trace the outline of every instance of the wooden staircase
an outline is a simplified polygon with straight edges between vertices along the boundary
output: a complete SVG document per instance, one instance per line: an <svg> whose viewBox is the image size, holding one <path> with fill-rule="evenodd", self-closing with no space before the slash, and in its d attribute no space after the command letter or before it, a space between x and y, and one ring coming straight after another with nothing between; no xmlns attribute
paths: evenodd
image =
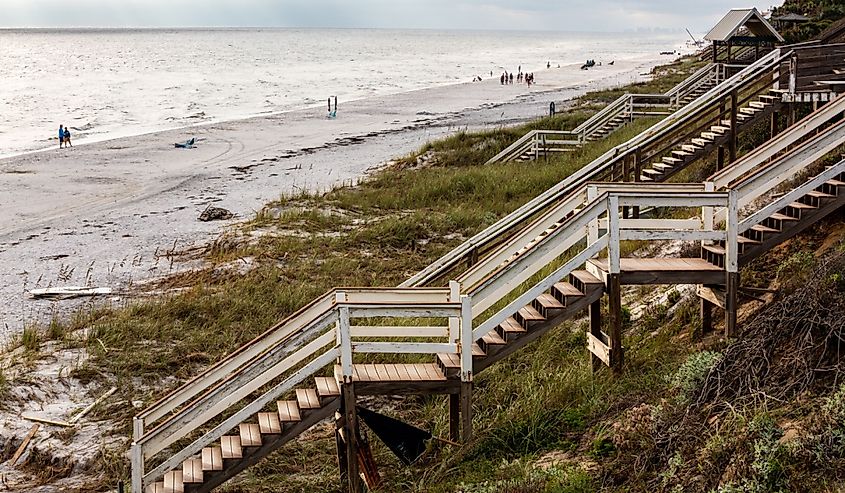
<svg viewBox="0 0 845 493"><path fill-rule="evenodd" d="M252 421L241 423L238 428L239 434L223 436L216 445L203 448L201 454L183 461L181 470L167 471L162 480L146 486L145 493L204 493L210 491L261 460L315 425L333 416L340 409L342 377L337 365L334 377L314 377L314 386L296 389L292 400L278 400L275 409L257 413ZM574 271L568 281L555 284L549 291L515 313L497 328L473 343L473 373L479 372L537 339L565 320L577 316L603 295L604 284L586 271ZM446 392L460 383L459 374L461 366L458 355L451 353L436 354L436 364L355 364L353 371L357 394L403 394L420 392L431 393Z"/></svg>
<svg viewBox="0 0 845 493"><path fill-rule="evenodd" d="M575 271L569 275L569 281L555 284L548 293L544 293L519 310L501 324L477 341L473 351L473 372L477 373L512 354L516 351L543 335L566 320L577 316L603 295L604 283L586 271ZM438 365L447 377L456 377L460 370L460 362L456 354L437 354Z"/></svg>
<svg viewBox="0 0 845 493"><path fill-rule="evenodd" d="M799 234L845 205L845 175L838 174L824 182L813 190L808 192L782 208L757 222L739 236L739 264L745 265L776 246ZM726 252L724 242L718 242L711 245L701 245L701 258L716 266L724 268Z"/></svg>
<svg viewBox="0 0 845 493"><path fill-rule="evenodd" d="M731 120L718 120L706 131L701 132L698 136L679 145L657 161L642 169L638 180L645 182L654 181L660 182L664 181L690 164L710 154L721 146L725 146L731 140ZM772 94L758 96L757 101L752 101L746 106L738 109L736 120L738 134L755 125L775 112L779 111L782 105L780 96Z"/></svg>
<svg viewBox="0 0 845 493"><path fill-rule="evenodd" d="M239 425L239 434L223 436L218 445L203 448L200 456L187 459L183 462L181 470L167 472L161 481L146 486L146 493L202 493L211 491L232 477L250 467L323 420L333 416L340 406L340 389L334 377L316 377L314 381L315 387L296 389L295 399L278 401L276 410L258 413L253 422L246 422Z"/></svg>

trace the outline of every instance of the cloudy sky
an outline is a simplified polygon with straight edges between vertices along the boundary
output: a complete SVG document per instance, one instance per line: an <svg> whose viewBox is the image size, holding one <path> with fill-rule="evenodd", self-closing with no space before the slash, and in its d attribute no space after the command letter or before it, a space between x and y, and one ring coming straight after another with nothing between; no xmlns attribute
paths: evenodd
<svg viewBox="0 0 845 493"><path fill-rule="evenodd" d="M729 9L755 6L762 10L781 3L777 0L760 3L754 0L739 4L734 0L709 0L692 2L683 0L0 0L0 27L192 27L215 26L276 27L341 27L553 30L618 31L633 28L657 28L680 29L687 27L698 32L707 30Z"/></svg>

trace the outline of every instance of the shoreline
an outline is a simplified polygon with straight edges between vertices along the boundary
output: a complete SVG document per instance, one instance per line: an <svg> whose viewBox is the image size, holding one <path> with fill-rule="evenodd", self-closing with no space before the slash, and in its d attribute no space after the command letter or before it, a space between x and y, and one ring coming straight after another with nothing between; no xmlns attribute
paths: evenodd
<svg viewBox="0 0 845 493"><path fill-rule="evenodd" d="M0 205L8 212L0 221L0 277L7 300L0 327L8 338L26 324L44 322L93 302L85 299L56 302L29 299L25 291L37 287L79 285L111 287L118 293L130 290L133 284L173 273L167 252L206 245L232 224L248 219L270 201L301 189L321 191L343 182L358 179L393 158L418 149L427 142L466 128L473 130L515 124L543 116L550 100L565 102L589 91L628 84L667 59L656 55L648 60L620 63L612 70L582 71L568 67L537 72L539 84L530 91L519 85L501 86L497 80L455 84L357 100L341 105L338 120L326 120L323 108L311 108L222 122L203 122L193 126L83 144L67 151L56 148L0 159L0 172L7 177ZM211 204L233 211L235 220L206 223L197 221L198 213ZM198 148L180 151L171 144L196 136ZM119 293L111 300L120 304L124 299Z"/></svg>

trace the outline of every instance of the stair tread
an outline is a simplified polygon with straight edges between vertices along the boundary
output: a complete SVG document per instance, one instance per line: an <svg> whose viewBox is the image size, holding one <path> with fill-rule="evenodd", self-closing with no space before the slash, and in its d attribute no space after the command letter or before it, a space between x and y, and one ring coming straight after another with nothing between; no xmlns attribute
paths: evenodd
<svg viewBox="0 0 845 493"><path fill-rule="evenodd" d="M798 219L784 214L779 213L775 213L770 216L771 219L783 221L798 221Z"/></svg>
<svg viewBox="0 0 845 493"><path fill-rule="evenodd" d="M486 345L505 345L506 341L500 337L498 333L494 331L490 331L482 337L482 339Z"/></svg>
<svg viewBox="0 0 845 493"><path fill-rule="evenodd" d="M157 482L147 486L145 489L145 493L164 493L164 483L162 482Z"/></svg>
<svg viewBox="0 0 845 493"><path fill-rule="evenodd" d="M548 309L563 309L566 307L552 295L548 293L543 293L537 297L536 300L543 308Z"/></svg>
<svg viewBox="0 0 845 493"><path fill-rule="evenodd" d="M703 249L718 255L724 255L726 252L725 248L721 246L717 245L702 245Z"/></svg>
<svg viewBox="0 0 845 493"><path fill-rule="evenodd" d="M845 182L839 180L833 179L831 179L825 182L825 183L829 185L836 186L845 186Z"/></svg>
<svg viewBox="0 0 845 493"><path fill-rule="evenodd" d="M449 369L460 368L461 364L459 355L454 353L439 353L436 355L442 367Z"/></svg>
<svg viewBox="0 0 845 493"><path fill-rule="evenodd" d="M520 325L518 321L512 317L508 317L500 326L505 333L525 333L526 329Z"/></svg>
<svg viewBox="0 0 845 493"><path fill-rule="evenodd" d="M243 423L239 425L240 437L240 445L243 447L260 447L262 444L262 439L260 431L260 427L258 424L248 423Z"/></svg>
<svg viewBox="0 0 845 493"><path fill-rule="evenodd" d="M814 190L808 192L807 195L812 197L819 198L835 198L835 196L833 195L818 191Z"/></svg>
<svg viewBox="0 0 845 493"><path fill-rule="evenodd" d="M568 282L561 282L554 285L553 288L558 292L564 296L584 296L584 294L579 290L575 286Z"/></svg>
<svg viewBox="0 0 845 493"><path fill-rule="evenodd" d="M662 158L663 162L667 163L668 164L675 164L683 162L681 159L676 158L667 156Z"/></svg>
<svg viewBox="0 0 845 493"><path fill-rule="evenodd" d="M183 461L183 483L202 483L204 480L203 476L202 461L201 459L191 458Z"/></svg>
<svg viewBox="0 0 845 493"><path fill-rule="evenodd" d="M340 395L340 391L337 380L332 377L315 377L315 382L317 389L318 397L335 397Z"/></svg>
<svg viewBox="0 0 845 493"><path fill-rule="evenodd" d="M796 209L817 209L817 207L802 203L798 202L793 202L789 204L789 207L792 207Z"/></svg>
<svg viewBox="0 0 845 493"><path fill-rule="evenodd" d="M737 241L738 243L747 244L760 244L761 242L752 239L741 235L737 237Z"/></svg>
<svg viewBox="0 0 845 493"><path fill-rule="evenodd" d="M477 343L473 343L472 348L472 355L475 357L485 357L486 353Z"/></svg>
<svg viewBox="0 0 845 493"><path fill-rule="evenodd" d="M602 281L589 272L585 270L576 270L571 273L570 276L576 279L581 283L587 285L605 285Z"/></svg>
<svg viewBox="0 0 845 493"><path fill-rule="evenodd" d="M647 175L641 175L640 177L640 181L648 182L649 181L654 181L652 178Z"/></svg>
<svg viewBox="0 0 845 493"><path fill-rule="evenodd" d="M220 447L207 447L202 449L202 467L203 471L219 471L223 470L222 451Z"/></svg>
<svg viewBox="0 0 845 493"><path fill-rule="evenodd" d="M757 224L752 226L751 229L755 231L767 233L774 232L780 232L779 230L761 224Z"/></svg>
<svg viewBox="0 0 845 493"><path fill-rule="evenodd" d="M183 476L183 471L171 471L167 472L164 476L164 493L184 493Z"/></svg>
<svg viewBox="0 0 845 493"><path fill-rule="evenodd" d="M321 407L318 395L315 389L307 388L309 389L296 389L296 396L300 409L304 410L309 409L318 409Z"/></svg>
<svg viewBox="0 0 845 493"><path fill-rule="evenodd" d="M285 401L278 401L277 404L280 421L283 423L297 422L301 421L301 416L297 401L291 400Z"/></svg>
<svg viewBox="0 0 845 493"><path fill-rule="evenodd" d="M281 434L282 428L278 413L266 412L268 413L258 413L258 417L260 432L261 434L276 435Z"/></svg>
<svg viewBox="0 0 845 493"><path fill-rule="evenodd" d="M530 306L525 306L519 310L520 315L524 320L529 321L544 321L545 319L536 309Z"/></svg>
<svg viewBox="0 0 845 493"><path fill-rule="evenodd" d="M242 459L242 442L240 436L223 436L221 439L221 453L223 459Z"/></svg>

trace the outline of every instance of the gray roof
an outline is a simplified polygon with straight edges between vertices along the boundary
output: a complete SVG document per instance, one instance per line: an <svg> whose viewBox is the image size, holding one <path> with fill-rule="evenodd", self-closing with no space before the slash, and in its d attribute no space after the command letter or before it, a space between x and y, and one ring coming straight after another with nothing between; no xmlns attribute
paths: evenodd
<svg viewBox="0 0 845 493"><path fill-rule="evenodd" d="M773 18L773 20L781 22L806 22L812 20L808 17L800 14L794 13L787 13L787 14Z"/></svg>
<svg viewBox="0 0 845 493"><path fill-rule="evenodd" d="M763 37L772 38L780 42L785 42L781 36L755 7L750 9L735 9L730 11L705 37L706 40L724 42L735 36L742 28L746 28L751 35L758 37Z"/></svg>

